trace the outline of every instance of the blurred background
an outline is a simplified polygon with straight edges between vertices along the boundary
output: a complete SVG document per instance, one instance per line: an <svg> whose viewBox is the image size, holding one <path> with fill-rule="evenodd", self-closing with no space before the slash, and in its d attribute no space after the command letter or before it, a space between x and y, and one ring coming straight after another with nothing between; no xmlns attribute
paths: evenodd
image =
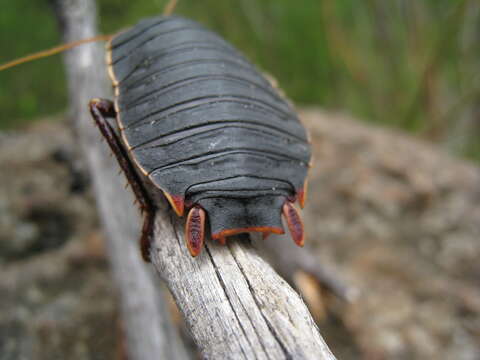
<svg viewBox="0 0 480 360"><path fill-rule="evenodd" d="M298 2L287 0L180 0L177 12L200 22L221 34L247 54L252 61L276 77L288 95L298 104L312 104L343 111L363 120L403 129L443 145L460 156L480 159L480 117L479 113L480 91L479 59L480 47L480 3L475 0L367 0L361 1L305 0ZM66 94L61 57L57 56L26 65L0 74L0 88L1 128L14 128L51 114L57 114L65 109ZM0 42L2 62L58 44L61 40L48 1L17 0L4 2L0 16ZM136 23L141 18L161 13L165 0L141 0L135 1L99 0L102 33L112 33Z"/></svg>
<svg viewBox="0 0 480 360"><path fill-rule="evenodd" d="M295 102L304 123L310 130L315 163L309 175L309 195L304 215L309 253L361 295L350 304L328 292L300 268L293 282L308 304L329 346L339 359L394 360L415 359L480 360L480 344L480 130L480 0L179 0L176 13L196 20L219 33L248 56L260 68L275 77L288 96ZM125 336L116 290L111 275L89 176L66 120L67 95L62 56L54 56L0 72L0 309L10 309L0 312L0 359L125 359ZM62 43L49 0L3 0L0 13L0 63ZM136 23L139 19L161 13L167 0L97 0L101 32L108 35ZM183 335L192 354L196 351L184 330ZM182 330L182 323L172 304L175 323Z"/></svg>

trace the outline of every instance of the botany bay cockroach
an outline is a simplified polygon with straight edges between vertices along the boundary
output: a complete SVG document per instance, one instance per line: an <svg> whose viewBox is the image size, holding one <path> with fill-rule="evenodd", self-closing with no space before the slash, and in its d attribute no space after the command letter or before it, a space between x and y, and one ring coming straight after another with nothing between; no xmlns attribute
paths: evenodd
<svg viewBox="0 0 480 360"><path fill-rule="evenodd" d="M261 232L265 237L272 233L283 234L282 213L296 245L303 246L304 234L302 221L293 203L297 200L303 208L306 192L306 179L311 153L306 131L291 106L251 63L231 45L217 35L193 21L177 16L160 16L143 20L131 28L112 37L107 44L107 65L115 96L114 100L92 99L89 105L93 118L117 159L128 180L145 215L141 239L142 256L148 261L156 205L163 193L178 217L187 214L185 229L187 246L192 256L198 255L202 248L207 227L212 238L223 244L230 235L247 232ZM110 124L106 118L116 118L116 127Z"/></svg>

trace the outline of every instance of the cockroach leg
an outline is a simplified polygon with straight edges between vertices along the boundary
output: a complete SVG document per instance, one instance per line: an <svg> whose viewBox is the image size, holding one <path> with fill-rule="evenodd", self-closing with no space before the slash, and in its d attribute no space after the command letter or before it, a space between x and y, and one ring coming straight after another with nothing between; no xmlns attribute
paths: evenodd
<svg viewBox="0 0 480 360"><path fill-rule="evenodd" d="M116 118L116 112L112 100L95 98L90 101L89 106L91 113L98 126L98 122L105 122L105 118ZM97 122L97 117L99 118Z"/></svg>
<svg viewBox="0 0 480 360"><path fill-rule="evenodd" d="M225 245L226 245L227 241L226 237L220 237L216 240L220 243L218 244Z"/></svg>
<svg viewBox="0 0 480 360"><path fill-rule="evenodd" d="M145 213L140 243L143 259L148 262L150 261L149 253L153 229L155 211L139 178L116 132L106 119L116 116L116 112L112 101L104 99L92 99L89 104L90 111L94 120L100 131L116 158L123 172L132 188L135 196L140 208L141 213Z"/></svg>
<svg viewBox="0 0 480 360"><path fill-rule="evenodd" d="M303 247L304 243L304 229L303 222L297 210L291 201L288 200L284 203L282 211L285 218L291 235L293 240L298 246Z"/></svg>
<svg viewBox="0 0 480 360"><path fill-rule="evenodd" d="M145 211L144 219L140 241L141 253L144 261L149 262L151 261L150 254L154 224L155 212L153 211Z"/></svg>
<svg viewBox="0 0 480 360"><path fill-rule="evenodd" d="M193 206L190 210L187 217L185 228L186 243L191 256L195 257L201 252L203 245L205 234L205 221L206 215L205 210L198 206Z"/></svg>

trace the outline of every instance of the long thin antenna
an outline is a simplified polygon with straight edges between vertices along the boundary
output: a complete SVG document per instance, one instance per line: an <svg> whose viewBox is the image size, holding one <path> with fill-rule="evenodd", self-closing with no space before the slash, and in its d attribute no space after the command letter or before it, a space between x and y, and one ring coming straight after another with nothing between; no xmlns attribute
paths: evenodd
<svg viewBox="0 0 480 360"><path fill-rule="evenodd" d="M80 45L87 43L106 40L105 41L112 39L113 35L101 35L93 37L65 44L49 49L38 52L12 61L4 64L0 65L0 71L31 61L59 53Z"/></svg>
<svg viewBox="0 0 480 360"><path fill-rule="evenodd" d="M170 0L166 5L163 10L163 15L166 16L170 16L174 11L178 2L178 0Z"/></svg>
<svg viewBox="0 0 480 360"><path fill-rule="evenodd" d="M88 43L105 40L106 41L110 40L114 35L101 35L81 40L65 44L46 50L41 51L21 58L19 58L1 65L0 66L0 71L28 62L38 59L50 56L65 51L83 44ZM174 11L179 0L170 0L165 6L163 10L163 15L167 16L171 15Z"/></svg>

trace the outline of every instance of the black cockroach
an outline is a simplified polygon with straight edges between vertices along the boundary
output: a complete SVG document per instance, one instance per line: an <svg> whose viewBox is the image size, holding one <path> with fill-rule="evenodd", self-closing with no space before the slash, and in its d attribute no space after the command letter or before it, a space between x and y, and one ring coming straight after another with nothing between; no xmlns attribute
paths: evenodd
<svg viewBox="0 0 480 360"><path fill-rule="evenodd" d="M302 221L293 203L297 200L303 208L306 191L306 180L311 152L306 132L291 106L254 66L231 45L217 35L191 20L175 16L160 16L143 20L133 27L112 37L107 44L107 64L115 95L114 100L92 99L89 105L94 120L111 148L134 191L145 217L141 240L142 256L148 261L154 213L160 194L164 195L178 216L188 213L185 228L187 246L192 256L198 255L202 249L207 222L213 239L225 244L227 236L245 232L262 232L265 238L269 233L284 234L281 217L283 213L293 239L301 247L305 241ZM106 118L116 118L116 127L110 124Z"/></svg>

